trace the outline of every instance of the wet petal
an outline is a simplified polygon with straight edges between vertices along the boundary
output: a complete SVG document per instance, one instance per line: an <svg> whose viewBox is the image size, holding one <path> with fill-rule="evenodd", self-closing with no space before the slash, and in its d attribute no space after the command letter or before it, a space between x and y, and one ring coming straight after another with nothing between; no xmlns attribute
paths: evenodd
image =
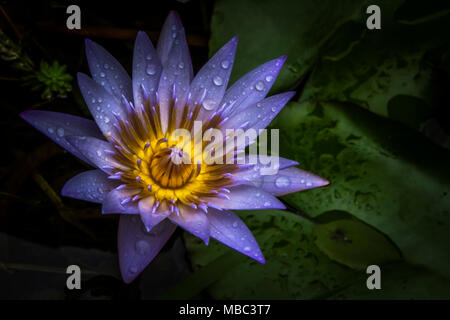
<svg viewBox="0 0 450 320"><path fill-rule="evenodd" d="M101 139L103 139L103 136L96 124L91 120L86 119L71 115L56 112L32 110L33 111L26 111L21 113L20 116L34 127L57 143L59 145L87 163L93 164L85 157L64 138L67 136L76 135L85 136L89 136Z"/></svg>
<svg viewBox="0 0 450 320"><path fill-rule="evenodd" d="M169 111L171 100L174 100L174 108L177 109L184 108L187 98L189 90L189 85L192 78L192 65L188 47L183 29L178 29L172 33L172 37L175 37L167 59L163 64L163 69L160 80L158 90L160 110L161 110L161 123L164 133L167 129L169 116ZM177 113L181 116L181 112Z"/></svg>
<svg viewBox="0 0 450 320"><path fill-rule="evenodd" d="M120 268L123 279L125 283L129 283L133 281L157 255L176 229L175 225L166 220L157 225L148 233L139 218L135 216L121 215L119 223L118 236L118 249Z"/></svg>
<svg viewBox="0 0 450 320"><path fill-rule="evenodd" d="M86 49L86 54L91 74L94 80L119 101L121 100L121 96L124 95L129 102L133 98L131 80L127 72L115 58L101 46L94 42L88 39L85 40Z"/></svg>
<svg viewBox="0 0 450 320"><path fill-rule="evenodd" d="M276 196L280 196L291 193L325 186L329 184L329 181L321 177L306 171L293 167L291 167L280 171L277 175L271 175L261 176L252 182L253 185L259 187L263 190L268 192Z"/></svg>
<svg viewBox="0 0 450 320"><path fill-rule="evenodd" d="M78 80L79 86L85 101L94 119L101 130L105 135L112 136L114 131L114 125L117 121L116 116L122 119L126 119L126 112L124 106L112 96L102 87L86 75L82 73L78 73Z"/></svg>
<svg viewBox="0 0 450 320"><path fill-rule="evenodd" d="M138 202L132 200L133 196L137 194L141 190L128 190L126 189L120 190L115 189L107 194L103 202L102 209L102 214L139 214Z"/></svg>
<svg viewBox="0 0 450 320"><path fill-rule="evenodd" d="M180 207L180 214L173 213L168 217L171 221L192 234L197 237L201 239L208 245L209 241L210 232L208 219L204 212L200 210L192 208L188 206L182 205Z"/></svg>
<svg viewBox="0 0 450 320"><path fill-rule="evenodd" d="M230 128L240 128L244 123L246 128L251 128L257 130L266 128L285 105L295 94L295 92L287 92L269 97L249 106L244 110L235 114L222 124L221 128L225 129Z"/></svg>
<svg viewBox="0 0 450 320"><path fill-rule="evenodd" d="M259 101L264 98L272 86L287 56L280 56L282 57L267 62L245 75L232 85L226 92L222 102L226 104L225 108L226 116L231 116L236 112L242 112L246 107Z"/></svg>
<svg viewBox="0 0 450 320"><path fill-rule="evenodd" d="M64 196L96 203L102 203L108 193L120 184L116 181L110 180L105 173L99 170L90 170L81 173L68 180L62 189L61 194Z"/></svg>
<svg viewBox="0 0 450 320"><path fill-rule="evenodd" d="M165 21L163 26L158 40L157 49L157 53L159 57L162 64L164 65L166 62L176 37L176 33L183 29L183 25L179 16L175 11L170 11Z"/></svg>
<svg viewBox="0 0 450 320"><path fill-rule="evenodd" d="M191 84L190 95L190 104L194 105L202 102L203 107L200 112L199 119L210 115L213 109L217 108L221 102L227 86L234 61L235 53L238 40L237 36L232 39L220 49L216 53L200 70L195 77Z"/></svg>
<svg viewBox="0 0 450 320"><path fill-rule="evenodd" d="M125 166L114 160L110 153L114 153L114 149L110 143L95 138L89 137L68 136L66 138L69 143L74 147L85 157L98 168L107 173L111 175L111 167L118 168L124 170L128 170L129 168Z"/></svg>
<svg viewBox="0 0 450 320"><path fill-rule="evenodd" d="M139 201L138 205L142 221L148 230L150 230L170 215L170 212L167 207L165 203L161 204L161 208L155 206L155 199L152 197L148 197Z"/></svg>
<svg viewBox="0 0 450 320"><path fill-rule="evenodd" d="M280 170L294 166L297 166L299 163L293 160L288 159L276 156L253 155L251 156L245 156L245 163L251 165L232 174L233 176L238 182L243 183L250 181L256 180L262 175L277 174Z"/></svg>
<svg viewBox="0 0 450 320"><path fill-rule="evenodd" d="M285 206L275 197L269 193L252 186L240 185L241 186L232 187L227 195L229 199L220 198L218 197L212 198L208 198L207 201L212 203L216 206L220 208L227 209L244 210L261 209L285 209Z"/></svg>
<svg viewBox="0 0 450 320"><path fill-rule="evenodd" d="M133 89L134 103L136 107L141 107L143 102L143 95L142 86L148 94L154 94L158 88L158 86L162 69L162 65L158 56L149 38L145 32L139 31L137 35L134 48L133 63L133 71L132 75Z"/></svg>
<svg viewBox="0 0 450 320"><path fill-rule="evenodd" d="M212 209L208 212L208 217L210 224L210 233L211 237L231 248L263 264L266 262L260 249L258 244L250 231L245 224L237 215L230 211L220 211Z"/></svg>

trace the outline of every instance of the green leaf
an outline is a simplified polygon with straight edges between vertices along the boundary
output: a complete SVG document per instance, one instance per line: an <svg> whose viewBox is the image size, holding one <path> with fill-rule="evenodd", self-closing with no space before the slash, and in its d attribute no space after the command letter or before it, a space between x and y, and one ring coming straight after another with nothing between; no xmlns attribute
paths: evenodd
<svg viewBox="0 0 450 320"><path fill-rule="evenodd" d="M329 179L331 183L329 187L284 196L287 201L313 217L331 210L339 210L347 212L384 233L398 246L406 260L415 264L421 264L450 278L450 234L448 230L450 226L450 171L448 167L450 160L450 153L446 150L438 148L415 131L395 122L375 115L356 106L348 104L307 102L300 104L291 104L285 108L271 125L280 129L280 155L298 161L301 167Z"/></svg>
<svg viewBox="0 0 450 320"><path fill-rule="evenodd" d="M365 270L370 265L374 264L378 265L401 259L401 256L397 248L380 232L357 220L344 219L334 221L324 224L319 224L314 228L314 232L317 237L315 243L327 256L336 261L355 269Z"/></svg>
<svg viewBox="0 0 450 320"><path fill-rule="evenodd" d="M321 51L321 47L329 40L340 26L350 21L358 21L365 24L366 15L365 10L371 1L363 1L341 0L337 6L336 1L330 0L321 1L320 5L312 1L302 0L267 1L253 0L246 1L234 0L222 0L215 3L211 26L210 53L214 53L233 36L239 35L240 41L236 55L236 60L231 77L231 83L252 69L269 60L285 54L288 56L285 66L281 71L274 88L274 91L285 89L291 86L312 67ZM339 44L340 48L332 50L346 50L348 43ZM386 6L394 5L400 1L386 1ZM353 37L358 38L362 29L358 28Z"/></svg>

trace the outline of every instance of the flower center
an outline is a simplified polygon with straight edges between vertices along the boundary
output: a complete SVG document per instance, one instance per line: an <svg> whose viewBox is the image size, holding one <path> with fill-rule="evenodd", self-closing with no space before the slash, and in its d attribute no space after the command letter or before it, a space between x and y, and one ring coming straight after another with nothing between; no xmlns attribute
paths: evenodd
<svg viewBox="0 0 450 320"><path fill-rule="evenodd" d="M150 161L149 169L151 176L161 187L168 188L179 188L183 186L195 176L195 165L190 164L190 160L186 153L183 153L183 151L175 146L169 148L164 148L154 154Z"/></svg>

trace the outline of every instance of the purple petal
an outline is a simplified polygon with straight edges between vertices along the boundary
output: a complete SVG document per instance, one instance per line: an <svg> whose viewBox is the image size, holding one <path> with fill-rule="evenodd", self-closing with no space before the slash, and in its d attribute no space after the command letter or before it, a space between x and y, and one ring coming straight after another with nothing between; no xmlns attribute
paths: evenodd
<svg viewBox="0 0 450 320"><path fill-rule="evenodd" d="M188 206L182 205L180 208L180 214L173 213L168 217L171 221L192 234L197 237L201 239L208 245L209 241L210 232L208 219L204 212L200 210L194 209Z"/></svg>
<svg viewBox="0 0 450 320"><path fill-rule="evenodd" d="M164 202L158 209L154 210L155 200L153 197L148 197L139 201L138 206L142 221L146 227L150 230L170 215L170 212Z"/></svg>
<svg viewBox="0 0 450 320"><path fill-rule="evenodd" d="M253 181L253 185L258 185L261 189L276 196L280 196L291 193L325 186L329 184L329 181L321 177L306 171L293 167L291 167L280 171L277 175L260 176L257 180Z"/></svg>
<svg viewBox="0 0 450 320"><path fill-rule="evenodd" d="M106 173L111 174L111 166L124 170L128 170L129 168L117 162L111 155L114 151L114 149L110 143L94 138L90 137L66 136L67 141L92 163L97 167Z"/></svg>
<svg viewBox="0 0 450 320"><path fill-rule="evenodd" d="M239 185L241 186L232 187L227 195L230 199L225 199L217 197L213 198L208 198L207 202L211 202L216 206L225 209L245 210L260 209L285 209L285 206L275 197L269 193L254 187L245 185Z"/></svg>
<svg viewBox="0 0 450 320"><path fill-rule="evenodd" d="M176 229L176 226L166 220L154 227L150 232L146 232L145 227L138 217L134 216L122 215L119 222L118 237L118 249L120 268L123 279L125 283L131 283L145 268L153 259L157 255Z"/></svg>
<svg viewBox="0 0 450 320"><path fill-rule="evenodd" d="M163 70L161 75L158 89L159 99L159 103L161 111L161 121L163 132L167 130L170 103L172 99L176 98L175 105L175 109L184 108L187 98L189 90L189 85L192 78L192 65L187 42L184 33L184 29L178 29L172 33L175 37L167 59L163 64ZM181 112L178 112L178 113L181 118Z"/></svg>
<svg viewBox="0 0 450 320"><path fill-rule="evenodd" d="M216 53L200 70L195 77L191 84L190 95L191 93L190 102L191 105L203 102L204 108L201 109L199 118L205 117L212 112L210 110L216 109L220 103L226 90L233 64L238 40L238 36L235 36Z"/></svg>
<svg viewBox="0 0 450 320"><path fill-rule="evenodd" d="M59 145L87 163L93 164L85 157L64 138L67 136L73 135L90 136L95 137L100 139L104 138L97 126L93 121L75 116L56 112L32 110L33 111L26 111L21 113L20 116L34 127L57 143Z"/></svg>
<svg viewBox="0 0 450 320"><path fill-rule="evenodd" d="M220 211L212 209L208 212L208 218L210 222L210 233L211 237L231 248L263 264L266 262L260 249L258 244L250 231L242 220L235 214L230 211Z"/></svg>
<svg viewBox="0 0 450 320"><path fill-rule="evenodd" d="M238 128L246 122L246 128L251 128L257 130L266 128L285 105L295 94L295 92L285 92L262 100L248 107L240 112L236 113L220 126L224 129L231 128Z"/></svg>
<svg viewBox="0 0 450 320"><path fill-rule="evenodd" d="M174 11L170 11L165 21L160 34L157 45L157 53L159 57L162 64L165 65L174 42L177 37L176 34L182 29L184 33L182 22L178 14Z"/></svg>
<svg viewBox="0 0 450 320"><path fill-rule="evenodd" d="M227 90L221 103L227 103L225 108L227 116L231 116L235 112L240 112L248 106L257 102L264 98L272 86L287 56L283 56L265 63L245 75L236 82Z"/></svg>
<svg viewBox="0 0 450 320"><path fill-rule="evenodd" d="M288 159L276 156L260 155L254 155L259 158L253 158L257 161L253 162L252 156L245 156L245 164L254 164L240 171L233 173L233 177L237 179L238 183L244 183L250 181L257 180L261 175L265 175L272 172L275 174L279 172L279 170L298 165L299 163L293 160ZM273 169L270 169L272 165Z"/></svg>
<svg viewBox="0 0 450 320"><path fill-rule="evenodd" d="M139 214L138 203L130 201L126 203L122 202L126 199L131 199L135 194L139 192L139 190L125 190L127 189L119 190L115 189L107 194L103 202L102 209L102 214Z"/></svg>
<svg viewBox="0 0 450 320"><path fill-rule="evenodd" d="M131 80L127 72L115 58L101 46L90 40L86 39L85 43L86 47L86 53L90 71L94 80L100 85L110 94L114 96L119 101L121 100L121 96L124 95L129 102L133 98Z"/></svg>
<svg viewBox="0 0 450 320"><path fill-rule="evenodd" d="M148 94L153 93L157 90L162 69L162 66L159 58L149 38L145 32L139 31L137 35L134 48L133 63L133 70L132 77L134 101L136 107L142 107L143 99L143 95L142 86Z"/></svg>
<svg viewBox="0 0 450 320"><path fill-rule="evenodd" d="M89 170L91 171L86 171L79 174L67 181L62 189L61 194L64 196L96 203L101 203L104 201L106 194L119 185L118 181L113 181L107 178L106 174L99 170Z"/></svg>
<svg viewBox="0 0 450 320"><path fill-rule="evenodd" d="M87 105L95 121L103 133L108 136L112 136L114 131L114 124L117 123L117 117L124 119L127 117L125 109L122 104L115 99L102 87L86 75L82 73L78 73L78 81L80 89Z"/></svg>

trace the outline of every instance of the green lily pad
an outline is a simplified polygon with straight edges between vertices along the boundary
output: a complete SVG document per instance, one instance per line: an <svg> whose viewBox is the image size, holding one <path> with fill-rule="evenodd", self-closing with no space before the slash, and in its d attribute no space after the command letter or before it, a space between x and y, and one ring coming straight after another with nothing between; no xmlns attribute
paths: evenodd
<svg viewBox="0 0 450 320"><path fill-rule="evenodd" d="M367 266L374 264L378 265L393 261L400 260L401 256L397 248L382 234L378 231L355 219L342 219L323 224L319 224L315 226L314 231L317 237L315 242L320 249L330 258L343 264L355 269L366 270Z"/></svg>
<svg viewBox="0 0 450 320"><path fill-rule="evenodd" d="M285 89L295 84L312 66L321 52L321 47L331 38L339 27L350 21L359 21L365 25L366 14L365 10L371 1L340 0L338 6L334 0L323 0L320 5L311 1L288 0L280 1L269 1L251 0L247 1L233 0L216 1L211 23L210 53L214 53L234 35L239 35L240 41L236 55L236 60L231 77L231 83L252 69L269 60L285 54L289 57L274 86L274 91ZM360 28L351 34L351 41L337 44L337 48L332 49L334 53L347 50L348 45L358 37L362 29ZM385 1L386 5L390 6L401 1Z"/></svg>
<svg viewBox="0 0 450 320"><path fill-rule="evenodd" d="M287 201L313 217L317 217L325 211L338 210L347 212L387 235L400 249L405 259L413 264L424 265L450 278L450 234L447 230L450 226L450 171L448 166L450 162L450 152L437 147L413 130L390 120L375 115L354 105L333 103L316 103L288 104L272 124L276 128L280 128L280 156L298 160L301 167L329 179L332 183L329 187L284 196Z"/></svg>

